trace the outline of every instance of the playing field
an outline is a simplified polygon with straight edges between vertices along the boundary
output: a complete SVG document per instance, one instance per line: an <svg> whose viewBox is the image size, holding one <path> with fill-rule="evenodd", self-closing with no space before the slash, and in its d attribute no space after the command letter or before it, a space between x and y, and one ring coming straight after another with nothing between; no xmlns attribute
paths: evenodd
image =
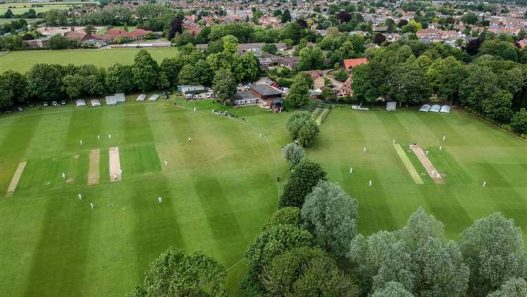
<svg viewBox="0 0 527 297"><path fill-rule="evenodd" d="M40 50L12 51L5 55L0 56L0 73L8 70L12 70L24 73L31 69L32 66L39 63L56 64L64 65L71 64L79 65L86 64L92 64L99 67L108 67L116 63L125 64L132 64L135 56L140 49L136 48L116 48L112 49L82 49L60 50ZM177 56L178 52L176 48L169 48L150 48L146 50L159 62L163 59Z"/></svg>
<svg viewBox="0 0 527 297"><path fill-rule="evenodd" d="M321 127L321 136L317 146L309 152L308 156L319 161L328 172L329 179L340 184L351 195L359 201L360 211L360 230L369 234L380 229L394 229L403 226L409 216L419 205L443 221L448 236L456 238L462 230L474 220L495 211L500 211L515 220L527 235L527 147L527 142L493 127L463 112L456 111L452 114L421 113L413 111L399 111L392 113L383 111L367 112L352 112L342 109L334 109ZM414 154L408 152L410 144L416 143L430 152L428 157L445 180L445 184L435 184L429 176ZM400 144L425 183L420 185L415 182L392 144L393 139ZM353 174L349 174L349 167L353 167ZM369 179L374 185L368 188ZM483 181L487 182L486 187L482 187ZM365 145L368 152L362 152Z"/></svg>
<svg viewBox="0 0 527 297"><path fill-rule="evenodd" d="M265 219L276 209L278 191L276 175L286 176L287 169L280 155L280 145L288 139L281 125L284 116L270 115L251 108L243 111L248 114L246 123L211 114L210 109L217 106L210 102L196 112L188 111L165 100L154 103L129 103L113 107L75 109L71 106L31 111L0 117L0 236L0 291L2 296L122 296L140 281L148 264L169 246L176 246L188 252L201 250L216 258L229 269L229 287L236 291L245 263L240 261L246 248L254 238ZM122 180L110 182L110 147L118 147ZM14 193L7 195L8 188L22 160L27 162ZM89 171L99 161L99 184L88 185ZM269 137L259 137L260 131L254 126L266 123L263 133ZM93 149L100 149L98 160L91 162L96 154ZM95 204L93 212L89 203Z"/></svg>
<svg viewBox="0 0 527 297"><path fill-rule="evenodd" d="M37 14L39 13L46 12L52 9L62 10L66 10L74 6L77 7L81 7L87 5L100 5L96 2L40 2L34 3L4 3L0 4L0 14L4 15L3 14L9 9L16 15L22 14L26 12L30 9L34 9Z"/></svg>
<svg viewBox="0 0 527 297"><path fill-rule="evenodd" d="M289 141L285 125L288 114L273 114L254 108L233 109L232 113L245 117L245 122L211 114L210 109L219 107L210 102L198 102L198 112L192 112L195 103L178 102L177 106L165 100L139 104L130 102L114 107L76 109L68 107L29 111L0 117L0 247L0 292L8 296L122 296L141 280L148 263L172 244L186 251L201 250L216 258L229 269L228 286L235 297L246 264L241 258L246 247L254 238L263 222L276 208L277 195L283 185L276 185L276 175L287 177L287 167L281 156L280 147ZM347 107L332 111L321 126L321 134L317 145L308 151L308 157L318 160L329 174L329 179L339 184L360 203L360 231L365 233L401 227L416 207L423 206L446 224L447 236L454 237L475 219L497 210L515 219L525 232L527 228L527 142L492 127L462 112L439 114L399 111L392 113L382 111L356 112ZM444 179L444 184L434 183L416 157L408 151L408 145L415 143L429 151L428 157ZM111 182L109 148L118 147L122 176L120 181ZM23 170L14 193L6 195L13 178ZM422 184L417 184L410 174L409 167L421 176ZM92 182L97 161L99 165L98 182ZM402 153L394 148L393 139L402 147Z"/></svg>

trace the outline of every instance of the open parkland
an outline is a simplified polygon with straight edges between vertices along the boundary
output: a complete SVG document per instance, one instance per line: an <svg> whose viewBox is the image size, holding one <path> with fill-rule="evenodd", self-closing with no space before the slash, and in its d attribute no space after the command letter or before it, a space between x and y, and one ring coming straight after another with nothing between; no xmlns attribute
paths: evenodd
<svg viewBox="0 0 527 297"><path fill-rule="evenodd" d="M141 280L148 264L171 245L188 252L201 250L219 260L228 270L227 287L235 295L247 265L242 255L275 208L289 170L280 148L290 141L285 126L289 113L273 113L253 107L225 108L209 100L188 102L176 95L156 102L135 102L136 95L130 95L124 105L76 108L71 103L63 107L33 108L23 112L0 116L0 198L0 292L12 296L122 296ZM448 114L420 113L413 109L356 111L344 105L335 107L320 126L321 132L315 145L306 151L309 158L317 160L328 173L328 179L334 181L360 203L359 231L368 235L381 229L392 230L402 227L409 215L421 206L444 223L447 236L454 238L475 220L498 210L513 219L523 230L527 229L527 144L524 140L497 128L459 109ZM411 144L419 145L442 178L442 183L435 182L412 149ZM91 63L106 66L117 61L99 54ZM229 118L211 113L211 109L227 109L238 117ZM9 58L20 53L12 52L0 58L1 67L11 67ZM132 54L119 56L124 64L132 62L135 50ZM26 71L33 63L18 63L18 71ZM79 55L81 51L60 51L60 56ZM171 49L157 51L161 59ZM44 55L45 51L34 51L26 55Z"/></svg>

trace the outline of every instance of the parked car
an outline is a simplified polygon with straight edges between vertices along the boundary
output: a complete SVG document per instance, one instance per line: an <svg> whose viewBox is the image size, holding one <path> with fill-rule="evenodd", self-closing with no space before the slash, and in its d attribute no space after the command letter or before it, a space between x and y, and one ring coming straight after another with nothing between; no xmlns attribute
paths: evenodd
<svg viewBox="0 0 527 297"><path fill-rule="evenodd" d="M23 109L22 107L18 107L17 109L20 113L21 111L22 113Z"/></svg>
<svg viewBox="0 0 527 297"><path fill-rule="evenodd" d="M55 107L59 106L58 102L56 101L52 101L52 105Z"/></svg>
<svg viewBox="0 0 527 297"><path fill-rule="evenodd" d="M45 107L48 107L48 102L47 101L43 103L44 108Z"/></svg>
<svg viewBox="0 0 527 297"><path fill-rule="evenodd" d="M62 100L61 103L61 105L66 105L66 101L64 100Z"/></svg>

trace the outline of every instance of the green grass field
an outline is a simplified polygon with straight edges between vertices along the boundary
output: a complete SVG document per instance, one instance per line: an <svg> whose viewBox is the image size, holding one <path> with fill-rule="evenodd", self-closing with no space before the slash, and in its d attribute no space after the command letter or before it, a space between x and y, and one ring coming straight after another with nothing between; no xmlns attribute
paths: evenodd
<svg viewBox="0 0 527 297"><path fill-rule="evenodd" d="M66 10L73 6L80 7L84 5L99 5L99 2L69 2L54 2L32 3L4 3L0 4L0 14L4 14L9 8L16 15L22 14L26 12L30 9L34 9L37 14L39 13L46 12L52 9L62 10Z"/></svg>
<svg viewBox="0 0 527 297"><path fill-rule="evenodd" d="M71 64L79 65L88 64L92 64L101 67L108 67L116 63L127 64L132 64L135 56L140 49L136 48L118 48L112 49L100 49L102 50L88 49L56 50L13 51L0 57L0 72L12 70L24 73L31 69L32 66L39 63L56 64L64 65ZM162 59L177 56L178 52L176 48L149 48L148 51L159 63Z"/></svg>
<svg viewBox="0 0 527 297"><path fill-rule="evenodd" d="M354 112L338 108L333 110L321 127L321 134L318 144L307 153L309 157L319 161L328 172L330 180L338 183L353 197L359 201L360 213L360 231L368 234L381 229L394 229L403 226L410 214L420 205L443 222L448 236L454 238L474 220L498 210L515 220L527 234L527 142L512 135L489 125L463 112L457 111L452 114L419 113L414 111L398 111L394 113L380 111L370 112ZM423 176L425 170L412 152L408 154L408 144L416 143L430 151L429 157L438 171L445 175L446 184L441 185L434 184L429 176ZM412 163L423 179L424 185L416 185L391 143L394 138L403 147ZM367 187L370 179L374 182L372 187ZM349 175L349 167L353 167L353 174ZM483 189L482 182L487 181L487 186ZM365 145L368 152L362 152ZM446 134L446 142L441 141ZM442 143L443 149L438 151Z"/></svg>
<svg viewBox="0 0 527 297"><path fill-rule="evenodd" d="M211 102L187 103L179 99L176 107L169 101L129 103L114 107L76 109L70 106L39 111L35 110L0 117L0 239L0 291L7 296L122 296L141 280L147 264L172 244L187 252L202 250L220 261L228 270L227 285L235 297L246 264L242 259L244 250L254 238L262 224L276 208L277 197L283 185L276 185L276 176L287 176L287 166L281 157L280 147L289 141L285 125L289 113L272 114L253 107L230 110L247 121L233 120L211 114L209 110L219 107ZM347 107L334 109L324 121L318 143L307 152L308 157L319 161L327 172L331 181L338 183L360 203L360 231L368 234L381 229L394 229L403 225L410 213L421 205L445 223L448 237L454 238L475 219L500 210L527 231L527 157L527 143L459 111L447 115L404 111L390 113L382 111L356 112ZM414 183L392 144L393 137L404 148L414 141L430 151L430 158L447 182L439 186L424 176L422 186ZM108 147L116 145L120 148L123 181L111 183L108 174ZM100 185L86 186L90 149L101 148ZM17 163L28 161L14 195L4 197ZM420 174L425 170L406 149L409 160ZM441 152L438 148L443 134L447 136ZM72 179L66 184L61 176L63 171ZM163 204L157 204L157 196L163 196ZM91 211L89 203L95 203L95 210ZM110 132L112 136L111 143L106 136ZM371 178L373 187L366 185ZM83 200L76 198L82 192ZM349 167L355 168L350 176ZM482 188L483 179L488 187Z"/></svg>

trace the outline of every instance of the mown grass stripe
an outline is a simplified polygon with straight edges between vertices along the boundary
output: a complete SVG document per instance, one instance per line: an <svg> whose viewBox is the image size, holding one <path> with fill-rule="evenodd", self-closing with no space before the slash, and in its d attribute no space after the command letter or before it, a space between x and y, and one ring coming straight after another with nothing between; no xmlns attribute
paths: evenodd
<svg viewBox="0 0 527 297"><path fill-rule="evenodd" d="M411 162L404 151L399 144L393 144L394 147L397 154L400 158L405 167L412 178L416 184L424 184L424 182L417 171L416 171Z"/></svg>

